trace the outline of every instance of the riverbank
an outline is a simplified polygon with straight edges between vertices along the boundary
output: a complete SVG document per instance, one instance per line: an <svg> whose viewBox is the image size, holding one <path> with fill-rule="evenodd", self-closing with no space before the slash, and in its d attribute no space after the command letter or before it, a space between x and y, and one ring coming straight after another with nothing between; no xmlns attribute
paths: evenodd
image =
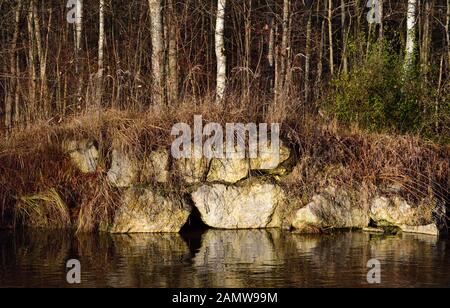
<svg viewBox="0 0 450 308"><path fill-rule="evenodd" d="M2 211L1 225L8 227L23 226L50 229L70 228L79 233L97 231L116 233L157 232L179 232L182 227L193 227L201 221L209 227L223 229L278 228L307 233L319 233L337 229L363 229L381 232L411 232L437 235L445 231L450 185L450 148L429 143L413 136L365 133L355 128L350 129L318 116L305 115L301 117L289 109L262 117L259 112L240 106L229 106L226 112L208 103L199 103L142 112L104 110L71 117L58 124L50 123L40 124L20 132L13 132L0 146L0 192ZM282 144L279 154L280 161L274 161L273 153L251 160L238 158L226 159L174 159L170 154L172 125L182 122L193 125L194 115L202 115L205 122L230 123L280 123Z"/></svg>

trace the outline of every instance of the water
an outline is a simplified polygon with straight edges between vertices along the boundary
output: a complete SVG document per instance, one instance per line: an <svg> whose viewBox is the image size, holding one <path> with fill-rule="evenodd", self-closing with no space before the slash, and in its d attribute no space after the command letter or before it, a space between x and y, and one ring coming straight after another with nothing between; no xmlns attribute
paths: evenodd
<svg viewBox="0 0 450 308"><path fill-rule="evenodd" d="M79 259L81 263L82 287L369 287L366 277L368 271L367 262L376 257L381 263L381 287L450 287L450 241L429 236L403 235L390 237L363 233L346 233L308 236L272 230L235 231L209 230L203 233L185 235L173 234L129 235L86 235L76 236L60 232L49 233L34 230L21 233L0 233L0 287L71 287L66 281L66 263L68 259Z"/></svg>

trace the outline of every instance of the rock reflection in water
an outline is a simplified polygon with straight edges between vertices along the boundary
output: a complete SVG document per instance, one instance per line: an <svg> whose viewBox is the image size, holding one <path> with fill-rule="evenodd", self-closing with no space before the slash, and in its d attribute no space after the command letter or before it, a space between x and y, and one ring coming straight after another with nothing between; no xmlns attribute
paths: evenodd
<svg viewBox="0 0 450 308"><path fill-rule="evenodd" d="M72 287L65 282L66 271L65 264L68 259L79 259L82 267L82 287L297 287L316 287L327 286L362 287L369 286L366 281L367 261L373 258L380 259L382 266L382 286L410 287L415 286L450 286L450 241L429 236L407 235L391 237L361 233L346 233L327 235L303 235L273 230L209 230L202 234L85 235L75 236L61 232L49 233L33 230L22 233L0 233L0 287L45 287Z"/></svg>

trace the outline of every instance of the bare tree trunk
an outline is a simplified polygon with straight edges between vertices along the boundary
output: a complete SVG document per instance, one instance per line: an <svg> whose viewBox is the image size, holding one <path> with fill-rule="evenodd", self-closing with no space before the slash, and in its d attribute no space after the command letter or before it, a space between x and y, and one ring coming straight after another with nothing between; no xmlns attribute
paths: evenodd
<svg viewBox="0 0 450 308"><path fill-rule="evenodd" d="M29 91L27 111L26 116L27 114L27 122L29 122L31 118L32 113L36 112L36 70L35 47L35 40L33 24L33 14L32 3L31 3L28 11L27 20L28 35L29 39L28 52L28 63L29 77L28 75L29 83Z"/></svg>
<svg viewBox="0 0 450 308"><path fill-rule="evenodd" d="M290 4L290 0L284 0L283 3L282 31L281 47L276 49L275 72L275 104L279 103L284 91L287 89L286 86L287 75L288 57L289 26Z"/></svg>
<svg viewBox="0 0 450 308"><path fill-rule="evenodd" d="M14 121L15 125L18 125L20 121L20 88L19 77L18 75L20 71L19 68L19 61L16 50L18 37L19 37L19 32L20 16L22 5L22 0L18 0L18 6L16 11L15 20L15 26L13 42L14 47L13 54L11 60L11 71L12 75L15 79L14 88L15 93L14 98Z"/></svg>
<svg viewBox="0 0 450 308"><path fill-rule="evenodd" d="M97 74L96 101L97 107L101 107L102 98L103 94L103 74L104 68L103 64L104 52L104 42L105 36L104 38L105 33L104 24L104 0L99 0L99 28L98 51L98 69Z"/></svg>
<svg viewBox="0 0 450 308"><path fill-rule="evenodd" d="M168 21L165 23L168 23L168 74L168 100L170 104L175 103L178 99L178 63L177 40L177 33L178 27L176 21L177 16L176 13L176 8L172 0L168 0Z"/></svg>
<svg viewBox="0 0 450 308"><path fill-rule="evenodd" d="M269 37L268 56L268 60L270 68L273 69L274 65L274 60L275 54L274 56L275 50L275 40L274 21L272 17L270 18L269 31Z"/></svg>
<svg viewBox="0 0 450 308"><path fill-rule="evenodd" d="M40 21L36 3L36 0L32 0L31 2L33 14L33 20L36 43L37 51L37 56L39 64L39 79L40 83L39 92L39 100L43 103L41 107L40 113L46 117L48 116L49 109L46 105L46 101L44 91L45 93L46 73L46 68L43 49L42 44L42 40L40 28Z"/></svg>
<svg viewBox="0 0 450 308"><path fill-rule="evenodd" d="M17 0L17 6L15 12L14 27L14 31L11 46L10 67L9 69L11 73L10 82L9 81L10 88L6 91L7 95L5 103L5 125L6 129L11 128L12 124L12 118L13 104L14 100L13 93L17 93L18 82L18 78L16 75L16 63L17 59L16 54L17 43L19 32L20 13L22 4L21 5L21 0Z"/></svg>
<svg viewBox="0 0 450 308"><path fill-rule="evenodd" d="M287 65L288 49L289 27L290 4L290 1L288 0L284 0L283 13L283 20L281 50L281 75L282 77L280 81L281 82L280 86L280 90L284 87L284 83L285 83L287 75Z"/></svg>
<svg viewBox="0 0 450 308"><path fill-rule="evenodd" d="M424 19L422 39L420 52L421 74L426 78L428 73L429 63L429 51L431 42L430 19L432 9L432 5L429 1L425 1L425 14Z"/></svg>
<svg viewBox="0 0 450 308"><path fill-rule="evenodd" d="M305 95L304 97L306 105L309 101L310 95L310 76L311 54L311 47L312 17L312 13L310 8L308 19L306 32L306 45L305 58L306 56L305 65Z"/></svg>
<svg viewBox="0 0 450 308"><path fill-rule="evenodd" d="M164 53L163 33L161 0L148 0L149 8L150 12L151 26L152 54L153 95L154 105L162 105L164 102L163 77L164 59Z"/></svg>
<svg viewBox="0 0 450 308"><path fill-rule="evenodd" d="M447 49L447 62L449 68L450 66L450 0L447 0L447 10L446 25L445 27L446 31Z"/></svg>
<svg viewBox="0 0 450 308"><path fill-rule="evenodd" d="M437 89L437 93L435 101L435 124L436 132L438 131L439 127L439 112L440 106L439 102L441 98L441 91L443 75L444 59L444 54L441 55L440 64L439 73Z"/></svg>
<svg viewBox="0 0 450 308"><path fill-rule="evenodd" d="M317 69L316 90L316 99L317 99L320 92L319 88L322 81L323 69L324 48L325 42L325 20L322 20L321 29L320 39L319 48L318 62Z"/></svg>
<svg viewBox="0 0 450 308"><path fill-rule="evenodd" d="M333 42L333 38L332 21L333 15L332 17L333 9L333 2L332 0L328 0L328 27L329 47L329 59L330 73L332 78L334 75L334 59Z"/></svg>
<svg viewBox="0 0 450 308"><path fill-rule="evenodd" d="M82 47L81 42L82 38L83 24L83 0L77 0L76 6L75 29L75 63L76 61L75 68L76 72L79 76L77 91L77 104L81 103L81 95L82 89L83 73L81 57Z"/></svg>
<svg viewBox="0 0 450 308"><path fill-rule="evenodd" d="M378 0L379 2L379 12L380 16L379 33L379 38L381 41L384 37L384 0Z"/></svg>
<svg viewBox="0 0 450 308"><path fill-rule="evenodd" d="M244 100L248 102L250 95L250 80L251 52L251 18L252 0L246 0L245 7L245 63L245 70L246 68L244 91Z"/></svg>
<svg viewBox="0 0 450 308"><path fill-rule="evenodd" d="M348 67L347 46L347 33L345 28L346 26L346 7L345 0L341 0L341 21L342 41L343 48L342 55L342 67L344 75L348 75Z"/></svg>
<svg viewBox="0 0 450 308"><path fill-rule="evenodd" d="M416 48L416 20L417 0L408 0L407 17L407 35L405 51L404 68L405 75L407 75L411 70L414 63L414 55Z"/></svg>
<svg viewBox="0 0 450 308"><path fill-rule="evenodd" d="M215 32L215 49L217 64L216 92L216 103L222 103L225 95L226 83L226 58L224 42L224 28L225 16L226 0L218 0L217 5L216 25Z"/></svg>

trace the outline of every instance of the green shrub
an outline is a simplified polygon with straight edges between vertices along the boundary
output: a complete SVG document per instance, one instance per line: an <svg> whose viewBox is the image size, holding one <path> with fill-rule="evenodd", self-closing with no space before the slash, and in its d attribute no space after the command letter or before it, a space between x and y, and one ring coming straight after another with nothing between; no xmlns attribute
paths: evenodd
<svg viewBox="0 0 450 308"><path fill-rule="evenodd" d="M425 137L445 142L449 141L449 114L448 100L438 97L434 86L425 80L415 68L405 76L403 65L403 57L383 44L375 44L365 58L354 62L352 72L349 76L342 75L333 81L333 89L326 102L326 109L340 121L348 124L356 123L362 128L372 131L393 131L403 133L417 133ZM438 102L439 108L435 109Z"/></svg>

